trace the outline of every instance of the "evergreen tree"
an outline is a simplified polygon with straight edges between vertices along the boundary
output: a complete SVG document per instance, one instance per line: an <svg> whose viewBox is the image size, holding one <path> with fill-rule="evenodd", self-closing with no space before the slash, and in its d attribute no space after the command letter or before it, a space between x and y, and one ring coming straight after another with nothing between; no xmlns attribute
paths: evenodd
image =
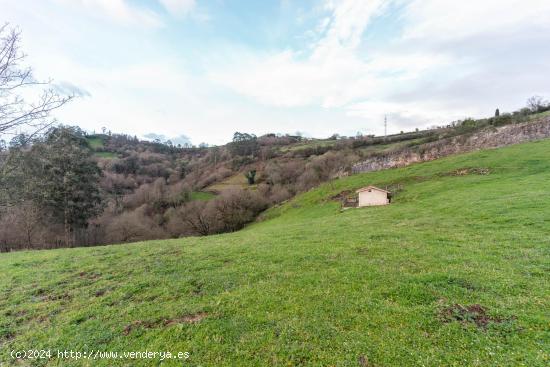
<svg viewBox="0 0 550 367"><path fill-rule="evenodd" d="M54 128L48 134L44 144L38 146L43 159L42 165L41 180L39 191L43 194L38 200L40 205L50 210L54 217L60 220L64 225L66 246L73 243L75 229L86 227L88 220L101 212L101 200L99 188L100 170L96 163L91 158L91 153L85 140L70 128Z"/></svg>
<svg viewBox="0 0 550 367"><path fill-rule="evenodd" d="M249 185L253 185L255 182L256 170L249 170L245 175L245 176L247 179Z"/></svg>
<svg viewBox="0 0 550 367"><path fill-rule="evenodd" d="M33 143L31 147L18 147L11 149L0 182L2 205L23 205L27 203L32 203L64 226L65 243L68 247L73 244L76 230L87 226L88 220L100 213L102 209L99 185L101 172L95 161L91 160L91 152L80 130L68 127L52 128L41 141Z"/></svg>

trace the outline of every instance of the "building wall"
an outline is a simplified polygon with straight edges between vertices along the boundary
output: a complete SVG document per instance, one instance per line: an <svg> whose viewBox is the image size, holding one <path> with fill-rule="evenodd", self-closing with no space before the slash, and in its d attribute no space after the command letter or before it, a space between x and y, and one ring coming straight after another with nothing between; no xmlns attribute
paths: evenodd
<svg viewBox="0 0 550 367"><path fill-rule="evenodd" d="M359 198L359 207L367 206L380 205L386 205L390 203L387 197L387 193L376 190L372 189L374 190L360 192L358 196Z"/></svg>

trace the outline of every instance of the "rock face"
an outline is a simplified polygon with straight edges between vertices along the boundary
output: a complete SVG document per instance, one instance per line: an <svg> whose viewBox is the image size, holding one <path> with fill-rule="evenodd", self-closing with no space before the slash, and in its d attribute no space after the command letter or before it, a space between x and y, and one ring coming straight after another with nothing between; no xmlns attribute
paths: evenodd
<svg viewBox="0 0 550 367"><path fill-rule="evenodd" d="M352 173L358 173L374 171L390 168L401 167L414 163L428 161L455 154L469 152L482 149L495 148L525 142L546 138L550 138L550 116L537 121L498 127L487 128L483 130L470 134L461 135L432 142L423 144L414 148L406 148L383 155L372 157L362 162L355 164L352 168Z"/></svg>

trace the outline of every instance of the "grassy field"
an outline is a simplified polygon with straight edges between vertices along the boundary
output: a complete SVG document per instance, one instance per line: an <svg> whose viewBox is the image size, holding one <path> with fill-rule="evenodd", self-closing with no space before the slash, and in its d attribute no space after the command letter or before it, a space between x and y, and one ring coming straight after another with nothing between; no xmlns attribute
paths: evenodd
<svg viewBox="0 0 550 367"><path fill-rule="evenodd" d="M118 156L114 153L112 152L108 152L102 151L100 152L95 152L93 155L97 157L103 158L110 159L116 158Z"/></svg>
<svg viewBox="0 0 550 367"><path fill-rule="evenodd" d="M209 200L215 197L216 195L210 192L198 191L194 191L190 193L190 200L208 201Z"/></svg>
<svg viewBox="0 0 550 367"><path fill-rule="evenodd" d="M111 159L118 157L115 153L111 152L103 151L104 147L105 147L104 142L104 140L100 137L95 136L91 137L87 137L86 139L90 148L94 151L93 155L98 158Z"/></svg>
<svg viewBox="0 0 550 367"><path fill-rule="evenodd" d="M307 148L311 148L326 147L335 145L337 142L337 140L322 140L314 139L316 140L311 140L302 142L287 146L281 147L281 151L285 152L290 151L294 151Z"/></svg>
<svg viewBox="0 0 550 367"><path fill-rule="evenodd" d="M86 140L88 141L88 145L89 145L91 149L96 150L100 150L104 148L104 142L102 138L98 137L88 137Z"/></svg>
<svg viewBox="0 0 550 367"><path fill-rule="evenodd" d="M163 366L543 366L549 365L550 333L550 140L451 157L404 168L352 176L329 183L267 213L263 222L256 223L239 232L215 236L98 247L0 254L0 364L15 364L9 357L10 349L47 349L190 352L187 361L164 361ZM339 204L329 198L340 192L369 184L384 186L401 184L391 206L340 211ZM161 365L150 360L53 360L33 360L34 365L70 366Z"/></svg>
<svg viewBox="0 0 550 367"><path fill-rule="evenodd" d="M213 184L206 188L208 191L220 193L227 190L232 190L248 188L254 188L256 185L249 185L247 180L243 173L238 173L227 178L220 182Z"/></svg>

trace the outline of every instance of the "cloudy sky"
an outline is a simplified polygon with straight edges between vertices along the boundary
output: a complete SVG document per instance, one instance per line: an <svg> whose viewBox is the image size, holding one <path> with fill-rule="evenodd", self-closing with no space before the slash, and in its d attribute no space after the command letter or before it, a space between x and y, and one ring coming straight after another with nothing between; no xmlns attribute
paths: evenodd
<svg viewBox="0 0 550 367"><path fill-rule="evenodd" d="M104 125L113 131L141 135L154 134L167 137L189 136L193 143L221 144L229 140L235 130L263 134L269 132L293 133L298 131L312 137L325 137L335 133L346 135L383 133L383 115L388 114L389 132L419 128L465 118L491 115L497 107L506 112L521 107L530 95L550 96L550 4L549 0L261 0L0 0L0 20L19 26L23 33L23 47L38 78L52 78L59 89L77 94L79 98L56 115L61 122L99 131Z"/></svg>

